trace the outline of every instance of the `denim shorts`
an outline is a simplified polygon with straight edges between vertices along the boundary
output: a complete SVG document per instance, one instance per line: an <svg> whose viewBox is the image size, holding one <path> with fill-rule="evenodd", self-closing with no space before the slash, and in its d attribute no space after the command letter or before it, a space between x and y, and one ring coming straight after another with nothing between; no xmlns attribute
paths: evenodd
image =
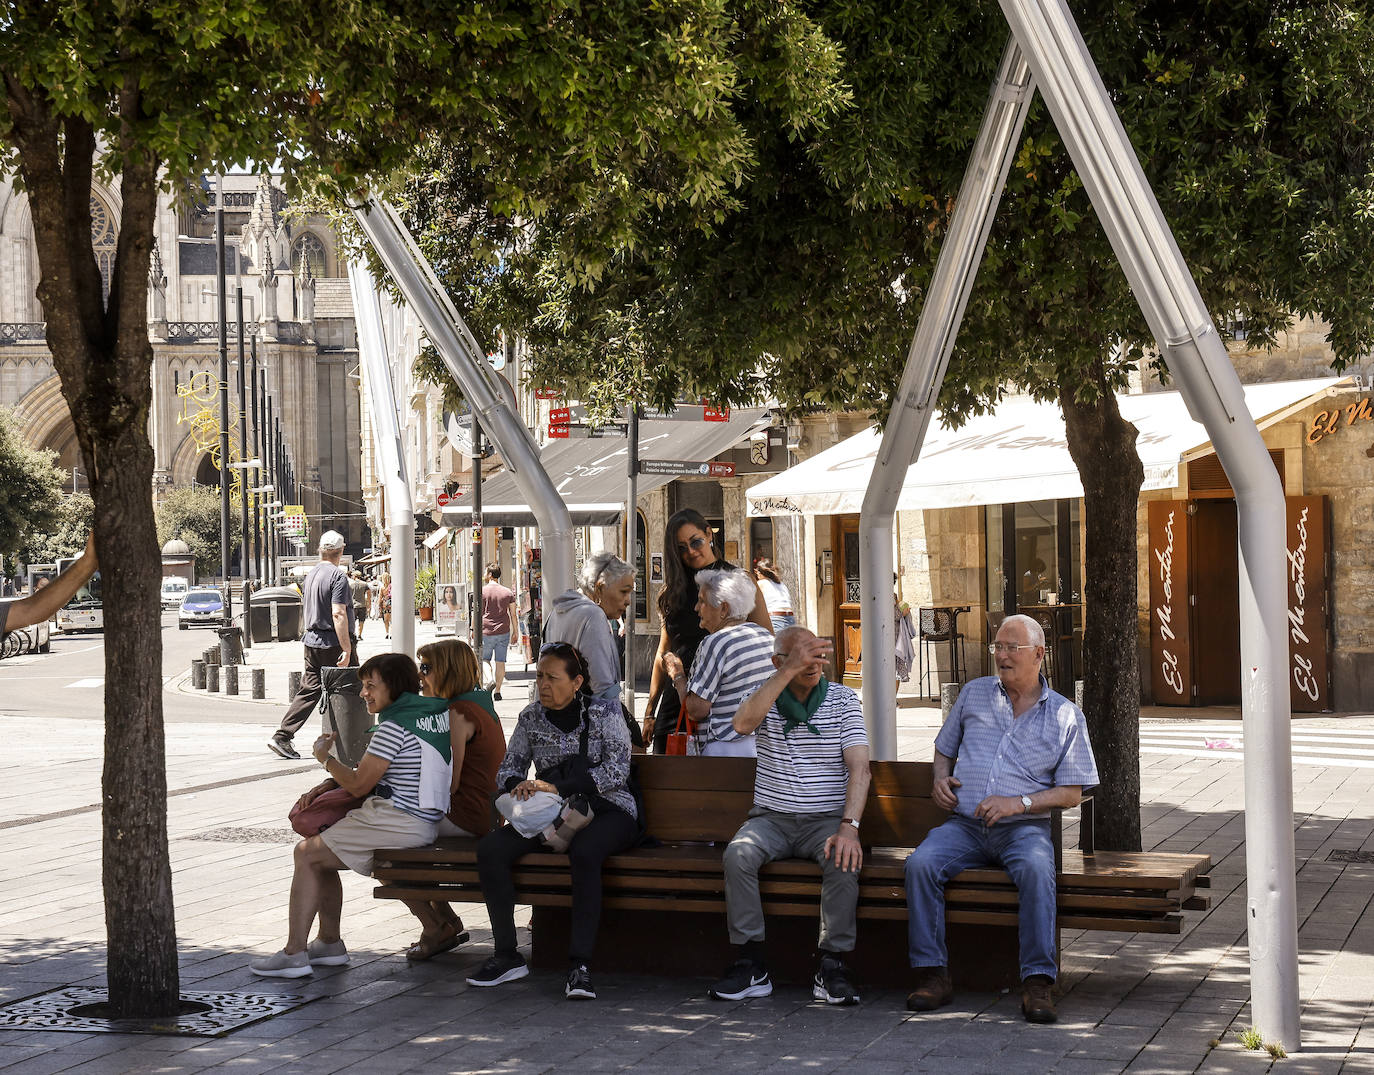
<svg viewBox="0 0 1374 1075"><path fill-rule="evenodd" d="M510 632L501 634L484 634L482 638L482 661L492 660L505 664L510 640Z"/></svg>

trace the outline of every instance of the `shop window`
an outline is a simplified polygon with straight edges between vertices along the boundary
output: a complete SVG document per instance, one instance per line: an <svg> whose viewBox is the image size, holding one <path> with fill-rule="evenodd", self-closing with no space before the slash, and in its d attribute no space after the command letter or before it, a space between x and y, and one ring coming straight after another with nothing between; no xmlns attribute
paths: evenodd
<svg viewBox="0 0 1374 1075"><path fill-rule="evenodd" d="M773 522L771 518L756 518L750 520L750 545L749 562L740 566L751 567L761 559L767 559L775 562L774 547Z"/></svg>
<svg viewBox="0 0 1374 1075"><path fill-rule="evenodd" d="M1081 599L1081 559L1080 508L1077 500L1027 502L989 506L985 509L986 557L986 606L989 614L999 618L1030 607L1063 604L1077 605Z"/></svg>

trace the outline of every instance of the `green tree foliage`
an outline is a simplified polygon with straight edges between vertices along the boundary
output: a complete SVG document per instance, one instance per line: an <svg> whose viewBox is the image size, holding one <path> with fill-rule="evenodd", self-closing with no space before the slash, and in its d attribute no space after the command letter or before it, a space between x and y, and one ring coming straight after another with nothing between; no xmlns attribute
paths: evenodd
<svg viewBox="0 0 1374 1075"><path fill-rule="evenodd" d="M203 486L172 488L156 507L157 540L160 548L172 539L180 539L187 544L195 561L197 574L218 575L222 564L221 549L221 499L218 490ZM237 555L240 542L236 530L231 528L231 563Z"/></svg>
<svg viewBox="0 0 1374 1075"><path fill-rule="evenodd" d="M146 436L151 400L146 302L157 190L237 162L277 160L298 180L334 194L384 180L426 135L443 130L487 179L491 205L513 219L569 219L559 251L567 273L596 279L616 248L635 245L645 220L671 209L695 229L711 228L732 207L737 183L753 164L755 148L729 102L745 93L766 101L798 131L827 113L843 95L833 79L836 57L823 36L794 3L759 0L736 9L718 0L646 4L638 0L441 3L425 0L157 0L78 4L15 0L0 17L0 166L15 169L31 203L49 345L92 483L98 551L108 599L104 844L111 1003L117 1014L152 1016L174 1012L178 988L165 818L157 543L150 498L153 452ZM107 300L91 249L90 194L94 174L119 179L121 217Z"/></svg>
<svg viewBox="0 0 1374 1075"><path fill-rule="evenodd" d="M58 558L77 556L83 551L91 530L94 506L91 497L85 493L64 493L59 497L53 522L46 528L29 533L18 547L17 558L25 563L54 563Z"/></svg>
<svg viewBox="0 0 1374 1075"><path fill-rule="evenodd" d="M567 387L604 408L635 397L661 406L684 394L740 404L771 395L788 407L870 408L882 419L901 371L1003 44L1006 24L991 5L911 9L898 3L827 0L807 9L840 54L847 100L823 127L791 128L767 99L744 93L731 102L760 159L736 192L738 205L705 234L673 206L657 215L593 282L568 269L564 248L581 217L527 223L503 213L486 177L449 144L432 146L432 168L413 186L410 211L431 255L478 324L519 332L533 343L536 380ZM1326 319L1338 365L1366 352L1374 340L1374 10L1369 0L1172 6L1091 0L1074 13L1205 300L1218 318L1244 317L1255 340L1270 341L1298 314ZM1048 114L1039 102L1032 108L939 401L954 424L1016 390L1060 403L1085 488L1087 611L1084 645L1088 717L1105 777L1098 801L1102 847L1139 846L1135 506L1142 478L1133 427L1121 420L1113 397L1154 344Z"/></svg>
<svg viewBox="0 0 1374 1075"><path fill-rule="evenodd" d="M55 453L30 447L12 411L0 408L0 554L22 554L32 535L51 529L57 523L63 503L62 493L64 474L55 464ZM77 547L78 553L84 544L84 537Z"/></svg>

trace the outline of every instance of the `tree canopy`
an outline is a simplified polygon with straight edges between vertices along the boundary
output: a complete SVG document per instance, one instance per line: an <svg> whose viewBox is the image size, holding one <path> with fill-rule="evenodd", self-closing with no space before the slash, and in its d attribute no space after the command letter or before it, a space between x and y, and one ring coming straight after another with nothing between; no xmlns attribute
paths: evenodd
<svg viewBox="0 0 1374 1075"><path fill-rule="evenodd" d="M160 547L175 538L184 541L191 550L197 572L212 575L218 574L222 563L220 523L221 500L218 490L203 486L173 488L168 491L156 508L157 538ZM237 529L231 528L231 560L237 556L240 541Z"/></svg>
<svg viewBox="0 0 1374 1075"><path fill-rule="evenodd" d="M56 465L56 453L30 447L12 411L0 408L0 554L17 554L20 559L31 562L26 553L32 536L50 530L58 523L64 502L63 491L64 473ZM76 551L84 545L84 536Z"/></svg>

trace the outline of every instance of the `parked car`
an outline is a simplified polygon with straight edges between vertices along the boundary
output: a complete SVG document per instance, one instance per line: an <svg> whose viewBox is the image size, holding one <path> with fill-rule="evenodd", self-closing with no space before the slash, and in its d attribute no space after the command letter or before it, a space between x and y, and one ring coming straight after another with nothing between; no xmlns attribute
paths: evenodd
<svg viewBox="0 0 1374 1075"><path fill-rule="evenodd" d="M177 609L189 591L189 585L185 579L177 576L170 576L163 579L161 587L161 605L164 610Z"/></svg>
<svg viewBox="0 0 1374 1075"><path fill-rule="evenodd" d="M35 625L12 629L7 632L4 655L9 656L19 653L47 653L51 651L50 621L44 621ZM2 602L8 604L9 600Z"/></svg>
<svg viewBox="0 0 1374 1075"><path fill-rule="evenodd" d="M223 618L223 601L219 590L207 587L191 588L181 600L178 616L178 629L185 630L191 626L200 624L214 626L222 625Z"/></svg>

